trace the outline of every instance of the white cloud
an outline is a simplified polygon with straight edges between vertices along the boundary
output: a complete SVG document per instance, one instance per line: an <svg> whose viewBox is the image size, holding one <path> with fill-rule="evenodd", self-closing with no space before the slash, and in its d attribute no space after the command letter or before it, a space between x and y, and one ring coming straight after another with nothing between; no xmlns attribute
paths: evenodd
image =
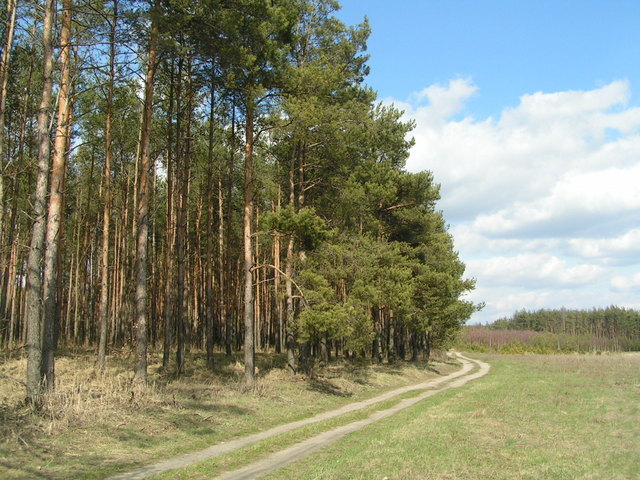
<svg viewBox="0 0 640 480"><path fill-rule="evenodd" d="M605 222L611 215L621 216L629 214L635 219L640 209L640 189L637 181L640 177L640 162L632 167L621 169L608 169L583 173L570 172L565 177L558 180L550 194L530 202L516 202L497 212L478 216L474 226L480 231L490 235L548 235L550 230L556 235L565 235L592 228L594 222Z"/></svg>
<svg viewBox="0 0 640 480"><path fill-rule="evenodd" d="M553 295L549 292L538 290L522 292L506 292L502 291L500 295L495 295L492 289L478 289L475 293L476 298L471 300L478 302L484 300L486 302L485 307L478 315L480 321L489 323L499 318L511 316L516 311L524 308L528 310L535 310L545 308L554 303Z"/></svg>
<svg viewBox="0 0 640 480"><path fill-rule="evenodd" d="M414 97L419 104L427 100L430 104L422 108L423 114L434 122L439 122L447 119L460 112L464 106L464 102L474 95L477 91L477 87L473 85L469 79L458 79L450 81L447 87L436 85L432 85L415 94Z"/></svg>
<svg viewBox="0 0 640 480"><path fill-rule="evenodd" d="M576 238L570 239L568 243L572 253L584 258L600 260L606 264L610 264L623 263L627 265L631 264L640 263L640 228L634 228L629 230L618 237L593 239L587 238Z"/></svg>
<svg viewBox="0 0 640 480"><path fill-rule="evenodd" d="M527 124L531 122L527 119L536 118L549 122L559 122L566 118L585 118L585 115L606 111L618 105L627 105L630 95L628 81L617 81L597 89L589 91L570 91L550 93L539 92L523 95L520 99L520 105L515 109L507 110L503 116L503 120L524 119Z"/></svg>
<svg viewBox="0 0 640 480"><path fill-rule="evenodd" d="M640 292L640 273L636 274L627 276L615 276L611 281L611 286L614 291L623 292Z"/></svg>
<svg viewBox="0 0 640 480"><path fill-rule="evenodd" d="M471 117L445 121L463 109L464 103L478 89L468 80L454 80L445 88L440 86L428 87L416 97L430 99L429 105L402 103L397 105L406 111L407 116L416 120L417 126L413 134L417 142L406 165L410 171L431 170L443 187L443 207L450 217L469 219L477 214L496 210L515 201L528 203L552 192L559 181L571 182L574 177L604 168L615 169L633 168L640 157L640 108L627 108L630 87L626 81L614 82L597 90L523 95L517 107L505 110L497 121L491 118L478 121ZM586 176L580 180L593 180Z"/></svg>
<svg viewBox="0 0 640 480"><path fill-rule="evenodd" d="M534 289L564 287L574 287L588 284L603 274L603 268L596 265L582 264L575 266L571 266L564 260L551 254L524 253L513 256L494 256L489 258L473 259L467 261L468 272L474 274L484 285L509 286L515 286Z"/></svg>
<svg viewBox="0 0 640 480"><path fill-rule="evenodd" d="M476 278L478 287L468 298L475 302L486 301L485 311L476 315L475 320L490 321L523 308L588 308L613 304L638 308L637 293L640 288L640 275L633 270L640 260L640 109L632 104L629 81L617 81L589 91L540 92L523 95L518 105L504 110L497 118L476 119L467 113L466 101L482 93L470 79L456 79L446 85L429 86L404 103L394 102L417 124L413 133L416 142L406 167L411 171L432 170L436 182L442 183L440 208L444 211L461 258L467 265L467 275Z"/></svg>

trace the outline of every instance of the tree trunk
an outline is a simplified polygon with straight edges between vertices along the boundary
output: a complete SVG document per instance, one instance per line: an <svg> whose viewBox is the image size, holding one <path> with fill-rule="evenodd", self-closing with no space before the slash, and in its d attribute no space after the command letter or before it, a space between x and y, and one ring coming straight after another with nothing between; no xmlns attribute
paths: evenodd
<svg viewBox="0 0 640 480"><path fill-rule="evenodd" d="M432 334L430 331L425 334L425 350L424 354L425 358L425 361L429 362L431 354L432 340Z"/></svg>
<svg viewBox="0 0 640 480"><path fill-rule="evenodd" d="M254 103L253 94L250 90L247 95L246 106L245 149L244 184L243 244L244 260L243 264L244 282L244 320L245 334L244 338L245 378L247 387L253 386L255 369L254 362L254 324L253 273L253 247L252 249L254 194L253 171L253 125Z"/></svg>
<svg viewBox="0 0 640 480"><path fill-rule="evenodd" d="M234 331L234 326L232 294L233 287L232 274L233 265L232 256L231 236L232 230L232 217L233 203L232 199L233 173L236 145L235 122L235 105L232 105L231 133L230 144L230 150L227 167L227 178L226 233L225 257L223 263L225 270L226 281L225 282L225 304L226 308L225 317L225 352L227 357L232 356L232 350Z"/></svg>
<svg viewBox="0 0 640 480"><path fill-rule="evenodd" d="M274 264L275 268L274 275L274 292L277 327L277 336L275 344L277 353L281 353L285 349L284 340L283 317L282 304L280 297L280 285L281 281L280 277L281 263L280 265L281 247L280 236L277 231L274 234ZM278 201L277 210L280 210L280 190L278 193Z"/></svg>
<svg viewBox="0 0 640 480"><path fill-rule="evenodd" d="M17 6L17 0L7 0L7 16L5 30L5 41L2 54L0 66L0 232L4 231L4 179L5 175L4 168L4 154L3 150L4 140L5 112L7 88L9 74L10 56L13 43L15 22ZM3 311L0 311L1 316Z"/></svg>
<svg viewBox="0 0 640 480"><path fill-rule="evenodd" d="M293 273L294 241L293 235L289 235L286 255L285 272L286 324L287 369L290 375L295 375L297 371L297 367L295 355L296 341L293 325L294 315L294 307L292 283ZM290 158L289 179L289 203L291 209L295 210L295 162L298 149L298 144L297 142L292 145L292 150Z"/></svg>
<svg viewBox="0 0 640 480"><path fill-rule="evenodd" d="M42 378L41 373L42 351L41 316L42 285L41 268L45 230L45 211L50 148L49 140L49 111L51 103L53 58L52 32L55 4L55 0L46 0L43 30L43 77L44 81L38 117L38 166L33 206L33 213L34 221L27 265L27 284L25 312L24 322L27 326L28 357L27 362L27 397L32 405L39 405L40 399Z"/></svg>
<svg viewBox="0 0 640 480"><path fill-rule="evenodd" d="M60 42L61 48L60 57L61 81L58 96L58 123L55 134L54 152L50 182L50 189L45 248L44 283L44 313L42 374L46 381L46 387L50 390L54 389L55 383L55 366L54 362L55 342L55 327L57 315L57 270L58 250L60 239L60 228L62 220L62 209L66 154L68 145L67 136L70 132L69 124L71 111L70 98L71 0L63 0L62 24Z"/></svg>
<svg viewBox="0 0 640 480"><path fill-rule="evenodd" d="M215 92L212 77L212 84L210 88L210 99L208 143L208 166L209 178L207 183L208 189L208 196L207 257L207 261L205 274L206 292L206 300L205 304L206 312L206 337L207 367L212 370L214 366L213 348L214 344L214 327L213 322L214 270L213 249L214 233L213 229L214 219L214 205L213 158L214 136ZM223 243L223 223L222 216L219 214L219 252L218 250L219 259L222 255ZM221 181L221 175L219 175L217 181L217 189L220 201L220 196L222 188ZM224 311L224 302L220 296L220 302L221 310ZM219 213L221 214L222 210L222 205L219 201ZM224 280L221 275L219 280Z"/></svg>
<svg viewBox="0 0 640 480"><path fill-rule="evenodd" d="M322 333L319 341L320 343L320 353L321 359L325 364L329 362L330 351L329 348L328 344L329 342L328 335L325 331L325 333Z"/></svg>
<svg viewBox="0 0 640 480"><path fill-rule="evenodd" d="M169 73L170 78L167 119L167 204L166 213L165 254L164 332L163 343L163 369L168 371L170 360L170 352L172 340L172 334L171 321L174 315L173 290L173 284L174 234L175 230L174 223L174 205L175 201L174 190L174 183L173 128L174 88L174 64L172 60Z"/></svg>
<svg viewBox="0 0 640 480"><path fill-rule="evenodd" d="M226 295L227 285L227 280L225 276L226 267L225 240L225 224L224 215L223 192L223 175L221 166L217 184L218 188L217 196L218 198L218 217L219 221L218 236L218 291L220 311L219 309L218 329L220 341L222 341L221 333L224 325L225 333L225 345L227 345L226 336L226 323L227 313L229 309L228 300Z"/></svg>
<svg viewBox="0 0 640 480"><path fill-rule="evenodd" d="M177 260L176 283L177 289L176 294L176 326L177 332L176 371L178 376L184 372L185 337L185 324L184 320L186 307L185 296L185 247L186 225L186 202L188 198L185 170L186 157L182 140L183 136L181 129L183 112L182 105L182 94L183 58L179 58L178 63L176 94L177 119L176 124L177 193L179 194L176 227L176 254Z"/></svg>
<svg viewBox="0 0 640 480"><path fill-rule="evenodd" d="M179 137L185 141L179 142L177 150L178 166L180 170L179 183L180 199L177 224L176 246L178 267L177 288L177 332L178 342L176 355L177 365L177 375L183 375L185 364L185 346L187 334L187 321L190 317L189 312L187 285L187 248L189 187L191 146L191 121L193 108L192 103L193 95L191 77L191 60L187 59L187 97L185 134L183 138L177 126ZM178 88L179 90L181 85L182 60L180 58L178 72ZM179 106L181 98L178 90L177 98ZM193 308L193 315L197 317L197 309ZM181 110L178 106L178 116Z"/></svg>
<svg viewBox="0 0 640 480"><path fill-rule="evenodd" d="M111 211L111 167L112 145L112 123L115 70L115 38L118 15L118 0L113 0L113 14L110 32L109 76L105 125L105 151L104 182L103 186L104 198L102 242L101 284L99 314L99 338L97 370L102 373L105 367L106 355L107 328L109 293L109 238Z"/></svg>
<svg viewBox="0 0 640 480"><path fill-rule="evenodd" d="M154 78L157 66L156 61L158 29L155 15L152 20L149 44L149 52L145 88L143 119L141 126L140 170L138 196L137 227L136 270L136 361L134 380L138 382L147 382L147 289L148 285L147 274L147 249L149 218L149 185L150 159L150 140L152 121L152 114L154 87ZM160 0L155 0L153 8L159 8Z"/></svg>
<svg viewBox="0 0 640 480"><path fill-rule="evenodd" d="M419 336L418 331L414 329L411 333L411 343L412 349L411 362L415 362L418 360L419 348Z"/></svg>
<svg viewBox="0 0 640 480"><path fill-rule="evenodd" d="M17 167L13 182L13 197L11 211L11 217L7 228L8 236L7 244L13 251L14 247L14 239L17 233L18 211L18 200L20 195L21 183L19 176L19 172L25 169L25 142L31 96L30 89L26 89L21 103L20 124L19 140L18 142ZM15 277L10 274L10 270L16 268L15 257L13 254L5 266L2 282L2 289L0 292L0 317L5 318L11 317L12 324L15 319L10 312L14 311L15 301L14 296L9 294L10 288L10 284ZM31 56L27 78L27 83L30 84L33 76L34 64L34 58ZM2 162L1 145L2 141L0 138L0 165ZM35 22L31 32L35 35ZM2 225L0 222L0 231L5 231ZM0 209L2 209L2 203L0 200ZM0 132L4 131L0 128Z"/></svg>
<svg viewBox="0 0 640 480"><path fill-rule="evenodd" d="M381 332L382 328L381 321L381 307L377 305L372 308L372 314L373 318L375 335L373 344L372 359L378 364L382 363L382 354L381 350L382 346Z"/></svg>

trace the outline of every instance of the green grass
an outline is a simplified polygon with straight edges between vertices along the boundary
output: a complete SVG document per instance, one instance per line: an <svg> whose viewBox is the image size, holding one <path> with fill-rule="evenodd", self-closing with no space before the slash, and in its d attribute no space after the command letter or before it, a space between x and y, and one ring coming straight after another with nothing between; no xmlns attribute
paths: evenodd
<svg viewBox="0 0 640 480"><path fill-rule="evenodd" d="M387 409L399 403L401 400L414 397L424 392L424 390L413 390L399 395L392 399L381 402L360 410L342 415L338 417L298 428L292 431L267 439L260 441L231 453L192 465L188 467L151 477L155 480L184 479L196 480L208 479L228 471L240 468L272 453L276 452L303 441L325 431L367 418L374 412Z"/></svg>
<svg viewBox="0 0 640 480"><path fill-rule="evenodd" d="M189 356L185 378L177 379L160 371L158 354L150 357L150 384L144 388L131 384L133 360L125 355L109 357L109 371L103 378L96 378L93 369L94 355L90 352L68 352L57 359L58 386L56 392L46 399L44 411L34 415L22 404L25 389L15 380L24 378L25 358L0 358L0 478L16 479L21 478L83 479L100 478L175 455L201 449L217 442L267 429L276 425L301 419L411 383L417 383L437 376L434 367L444 374L458 369L454 364L436 363L432 365L403 363L375 366L368 364L339 363L317 369L311 377L301 375L292 380L283 370L284 356L258 355L259 372L256 389L247 392L243 385L243 369L240 363L223 355L216 356L216 371L206 371L204 355L196 353Z"/></svg>
<svg viewBox="0 0 640 480"><path fill-rule="evenodd" d="M489 375L460 389L445 391L405 411L350 435L306 459L279 470L263 478L272 480L295 479L412 479L639 479L640 472L640 355L478 356L493 365Z"/></svg>

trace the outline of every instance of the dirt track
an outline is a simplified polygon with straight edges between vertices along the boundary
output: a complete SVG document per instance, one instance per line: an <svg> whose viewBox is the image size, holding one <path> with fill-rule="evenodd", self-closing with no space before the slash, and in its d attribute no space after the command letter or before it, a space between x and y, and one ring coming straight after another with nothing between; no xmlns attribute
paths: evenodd
<svg viewBox="0 0 640 480"><path fill-rule="evenodd" d="M236 480L253 479L288 464L296 461L352 432L379 420L390 416L444 390L461 386L472 380L485 375L491 367L486 363L471 359L458 354L458 358L463 362L463 367L458 371L446 376L426 382L403 387L364 401L353 403L332 411L322 413L310 418L278 426L271 429L224 443L217 444L200 451L172 458L112 477L108 480L134 480L147 478L153 475L187 466L202 461L223 455L264 439L287 432L302 426L337 417L346 413L353 412L395 397L409 391L431 389L415 397L403 400L388 409L375 412L367 418L322 433L271 455L241 469L223 474L218 479L223 480ZM475 364L479 366L478 371L469 374Z"/></svg>

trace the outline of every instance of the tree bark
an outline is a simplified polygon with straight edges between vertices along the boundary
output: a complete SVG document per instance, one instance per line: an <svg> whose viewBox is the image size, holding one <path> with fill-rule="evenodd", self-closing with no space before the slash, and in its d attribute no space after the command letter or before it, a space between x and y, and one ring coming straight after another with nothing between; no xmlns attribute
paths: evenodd
<svg viewBox="0 0 640 480"><path fill-rule="evenodd" d="M284 339L283 311L280 296L280 282L281 284L280 274L281 264L280 266L281 249L280 234L276 231L274 234L274 264L275 268L274 277L274 291L277 326L276 352L280 353L285 350ZM278 195L277 211L280 209L280 189Z"/></svg>
<svg viewBox="0 0 640 480"><path fill-rule="evenodd" d="M173 117L173 112L175 99L174 92L174 62L172 61L170 67L170 79L168 105L167 140L167 204L166 213L165 252L165 280L164 323L163 354L163 368L165 371L169 368L172 337L171 318L172 320L174 312L173 295L173 281L174 237L174 205L175 201L174 194L174 184Z"/></svg>
<svg viewBox="0 0 640 480"><path fill-rule="evenodd" d="M55 384L55 365L54 361L55 347L55 329L57 314L57 266L60 228L62 220L62 207L66 156L68 143L67 136L70 132L69 124L71 111L70 98L71 0L63 0L62 23L60 42L61 49L60 56L61 81L58 96L58 122L55 134L54 151L50 182L50 189L45 248L44 283L43 355L42 374L46 382L46 388L53 391Z"/></svg>
<svg viewBox="0 0 640 480"><path fill-rule="evenodd" d="M214 208L213 191L214 187L213 176L214 117L215 111L215 89L213 83L213 71L212 73L212 82L210 90L209 130L208 135L208 166L209 178L207 183L208 197L207 256L207 261L205 274L206 292L206 299L205 303L206 315L206 337L207 367L212 370L214 366L213 348L214 344L213 306L214 276L213 246L214 236L213 226L214 220L213 216ZM222 256L223 240L223 222L221 214L219 220L219 257ZM221 193L221 175L219 175L217 183L218 191L219 196ZM221 297L220 302L222 312L224 309L224 302ZM219 202L219 210L222 211L222 206ZM222 274L220 278L222 281Z"/></svg>
<svg viewBox="0 0 640 480"><path fill-rule="evenodd" d="M225 268L225 304L226 308L225 315L225 351L227 358L232 355L233 348L234 326L232 294L233 283L232 278L232 271L233 267L231 239L232 227L232 218L233 202L232 198L233 186L233 171L235 156L236 144L235 121L235 105L232 105L230 149L227 167L227 178L226 233L226 241L224 259L223 264Z"/></svg>
<svg viewBox="0 0 640 480"><path fill-rule="evenodd" d="M17 0L7 0L7 16L5 30L5 41L2 54L0 66L0 232L4 231L4 176L4 154L3 150L4 140L5 112L7 88L9 74L10 56L13 43L17 5Z"/></svg>
<svg viewBox="0 0 640 480"><path fill-rule="evenodd" d="M0 231L8 230L7 244L13 252L14 248L14 241L17 232L18 212L18 200L20 196L21 184L19 177L19 172L25 169L25 142L28 119L28 114L31 101L31 93L30 89L26 89L21 102L20 125L17 160L16 158L17 167L13 182L13 197L11 209L11 215L8 227L4 228L4 225L0 221ZM0 318L11 318L11 326L14 325L15 319L13 315L15 303L15 295L10 295L10 291L16 290L10 288L11 279L15 277L9 272L16 268L15 255L10 254L10 260L6 263L3 276L0 293ZM30 60L27 78L27 83L30 84L33 77L34 63L33 55ZM2 141L0 138L0 165L2 162L2 155L1 151L2 145ZM35 38L35 21L32 29L32 33ZM2 201L0 201L0 209L2 209ZM9 335L10 343L13 336ZM0 130L3 133L3 126ZM8 57L6 63L8 66ZM9 332L13 331L12 327Z"/></svg>
<svg viewBox="0 0 640 480"><path fill-rule="evenodd" d="M111 168L112 146L112 123L115 74L115 37L118 18L118 0L113 0L113 14L110 26L109 40L110 44L109 63L109 73L105 127L105 151L104 182L103 186L104 196L102 240L101 284L99 314L99 337L97 371L102 373L105 367L106 355L107 331L109 292L109 248L111 208Z"/></svg>
<svg viewBox="0 0 640 480"><path fill-rule="evenodd" d="M156 61L158 33L157 21L154 15L151 25L147 71L145 83L145 90L143 116L141 127L140 169L137 212L136 282L136 363L134 380L138 382L147 382L147 294L148 290L147 267L147 250L149 219L149 176L151 164L150 157L150 142L154 88L154 78L157 67ZM160 0L155 0L153 8L159 8Z"/></svg>
<svg viewBox="0 0 640 480"><path fill-rule="evenodd" d="M176 356L177 364L177 375L183 375L185 364L185 347L187 328L185 320L188 312L188 305L185 279L186 273L188 217L190 162L192 104L193 95L191 77L191 60L188 58L186 75L188 80L187 88L186 124L184 142L180 142L177 150L180 173L179 177L180 205L178 214L176 244L178 268L177 287L177 327L178 343ZM180 58L178 72L178 88L179 90L182 82L182 60ZM180 102L180 94L178 90L177 96L178 102ZM180 115L180 107L177 114Z"/></svg>
<svg viewBox="0 0 640 480"><path fill-rule="evenodd" d="M286 256L285 272L286 276L285 281L286 311L286 339L287 361L287 368L290 375L295 375L297 371L297 367L295 355L296 340L293 328L294 310L292 282L293 272L294 240L293 235L289 235ZM297 149L297 143L293 144L290 160L289 179L289 202L290 208L295 209L295 162Z"/></svg>
<svg viewBox="0 0 640 480"><path fill-rule="evenodd" d="M381 332L382 328L381 321L381 307L378 305L372 308L372 314L374 325L374 329L375 335L373 345L372 358L377 364L382 363L382 339Z"/></svg>
<svg viewBox="0 0 640 480"><path fill-rule="evenodd" d="M53 52L52 35L53 20L55 7L55 0L46 0L44 9L43 38L43 87L38 116L38 127L37 131L38 145L38 165L33 205L33 210L34 221L27 265L27 285L24 323L27 325L27 342L28 348L27 371L27 400L36 407L40 402L42 378L41 373L42 351L41 317L42 313L42 284L41 269L45 232L45 211L50 150L49 135L49 112L51 103L52 89Z"/></svg>
<svg viewBox="0 0 640 480"><path fill-rule="evenodd" d="M185 148L183 144L182 119L183 114L182 101L182 79L184 58L179 58L178 63L176 91L176 107L177 111L176 128L176 158L178 205L176 227L176 247L177 269L175 273L176 277L176 330L177 338L176 361L176 372L178 376L182 374L184 369L185 339L185 327L184 323L185 309L185 258L186 210L187 189L184 166L186 161Z"/></svg>
<svg viewBox="0 0 640 480"><path fill-rule="evenodd" d="M252 249L254 196L253 163L253 146L254 134L253 129L254 101L252 92L248 92L246 103L245 146L244 189L243 241L244 260L243 264L244 282L244 323L245 331L244 342L245 376L246 385L251 388L254 384L255 367L254 362L255 350L254 339L254 310L253 287L253 247Z"/></svg>

